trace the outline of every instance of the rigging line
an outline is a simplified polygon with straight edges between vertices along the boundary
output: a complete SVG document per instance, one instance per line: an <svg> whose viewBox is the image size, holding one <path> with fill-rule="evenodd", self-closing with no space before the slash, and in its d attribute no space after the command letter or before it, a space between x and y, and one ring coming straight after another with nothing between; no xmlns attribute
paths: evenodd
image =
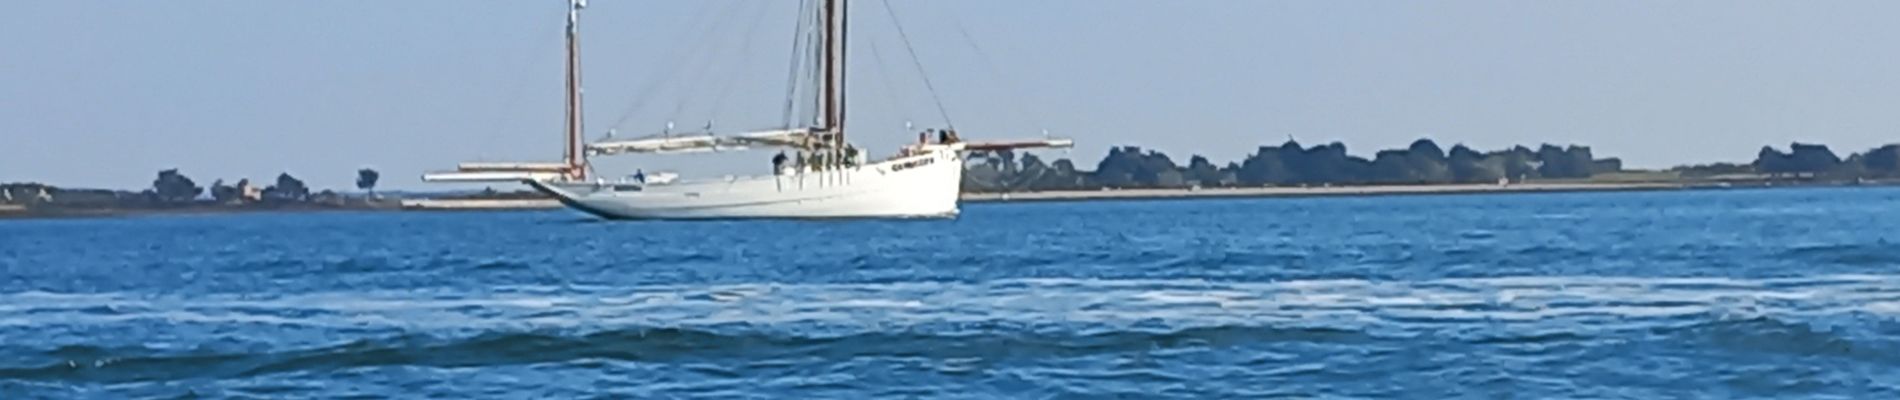
<svg viewBox="0 0 1900 400"><path fill-rule="evenodd" d="M796 13L802 17L796 19L793 31L791 48L788 65L788 74L786 82L786 89L785 102L781 119L785 129L791 129L796 102L797 90L799 86L799 76L802 71L802 47L808 20L804 17L806 9L811 4L811 0L801 0Z"/></svg>
<svg viewBox="0 0 1900 400"><path fill-rule="evenodd" d="M932 98L938 111L948 127L954 129L955 125L943 104L940 97L922 64L900 20L894 10L890 6L888 0L882 0L883 7L889 16L900 37L903 41L913 63Z"/></svg>
<svg viewBox="0 0 1900 400"><path fill-rule="evenodd" d="M699 50L702 46L689 46L686 40L674 41L674 47L670 49L669 57L658 60L666 64L665 73L651 76L633 95L633 100L629 107L610 128L624 128L627 122L648 104L662 84L673 82L684 63L675 61L690 57L696 59L701 53L697 52L687 53L691 50ZM695 37L706 37L712 26L708 24L712 15L719 8L710 6L700 9L688 23L684 32L696 33Z"/></svg>
<svg viewBox="0 0 1900 400"><path fill-rule="evenodd" d="M507 96L503 98L504 102L500 112L495 113L495 122L492 126L493 132L483 139L491 143L496 138L501 136L509 127L505 125L510 115L508 111L513 110L520 101L530 79L517 79L510 89ZM519 66L517 73L509 76L524 77L532 75L528 71L548 60L553 60L553 57L541 57L531 50L523 54L523 59L513 65ZM557 35L549 35L539 44L558 43L565 39L565 33ZM539 49L543 47L537 46L533 49ZM556 46L550 46L546 48L556 48Z"/></svg>
<svg viewBox="0 0 1900 400"><path fill-rule="evenodd" d="M670 82L678 75L682 63L674 61L690 57L697 57L699 53L695 52L688 54L689 50L697 50L698 46L688 46L688 41L674 41L674 46L668 53L668 57L660 60L666 64L665 73L651 76L633 95L632 103L610 128L625 128L627 122L648 104L650 99L656 98L656 94L662 84ZM717 7L704 7L691 18L683 31L696 33L698 37L703 37L705 32L711 28L708 23Z"/></svg>
<svg viewBox="0 0 1900 400"><path fill-rule="evenodd" d="M951 23L958 31L965 42L976 54L979 60L991 74L992 78L1002 83L1003 87L1010 92L1011 97L1018 100L1027 99L1026 93L1021 92L1016 80L1010 79L997 68L991 57L976 42L956 13L952 12L943 12L948 16ZM1036 124L1038 128L1046 127L1037 116L1040 112L1031 112L1025 104L1038 104L1033 101L1023 101L1009 105L1011 109L1030 122Z"/></svg>
<svg viewBox="0 0 1900 400"><path fill-rule="evenodd" d="M889 103L897 110L899 115L907 120L912 119L909 108L894 95L895 87L891 82L890 75L881 56L877 43L873 41L870 46L877 73L883 86L881 90Z"/></svg>
<svg viewBox="0 0 1900 400"><path fill-rule="evenodd" d="M690 78L680 81L687 85L685 97L675 102L675 107L668 119L677 120L683 113L687 104L696 102L701 92L692 88L701 85L707 71L711 69L718 53L715 48L714 51L703 52L695 54L704 56L693 61L702 61L689 69ZM718 20L722 22L731 20L730 15L737 10L739 5L745 4L745 2L733 2L722 11ZM708 29L707 34L699 37L703 38L709 36L714 29ZM725 25L721 24L713 27L722 27Z"/></svg>
<svg viewBox="0 0 1900 400"><path fill-rule="evenodd" d="M749 25L741 38L741 42L738 48L739 61L732 64L736 71L735 76L748 76L742 68L749 64L744 59L751 51L753 39L766 14L768 7L758 7ZM739 79L722 79L722 84L713 102L708 117L710 126L712 120L717 120L725 100L729 97L732 88Z"/></svg>
<svg viewBox="0 0 1900 400"><path fill-rule="evenodd" d="M819 126L821 117L819 110L822 106L823 98L819 93L823 80L824 72L820 64L825 49L821 44L822 40L821 23L818 11L820 6L815 2L810 15L812 19L808 32L805 59L808 63L806 87L813 92L805 98L808 102L804 111L808 114L805 121L811 127Z"/></svg>

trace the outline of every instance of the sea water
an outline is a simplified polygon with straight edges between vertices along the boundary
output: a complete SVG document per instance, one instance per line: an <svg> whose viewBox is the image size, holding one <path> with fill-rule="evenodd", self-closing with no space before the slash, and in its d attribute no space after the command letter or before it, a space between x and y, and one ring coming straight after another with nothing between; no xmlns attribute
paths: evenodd
<svg viewBox="0 0 1900 400"><path fill-rule="evenodd" d="M957 220L877 221L598 222L566 211L487 213L297 213L0 221L0 398L1309 398L1730 398L1747 397L1900 398L1900 189L1861 188L1283 199L969 204Z"/></svg>

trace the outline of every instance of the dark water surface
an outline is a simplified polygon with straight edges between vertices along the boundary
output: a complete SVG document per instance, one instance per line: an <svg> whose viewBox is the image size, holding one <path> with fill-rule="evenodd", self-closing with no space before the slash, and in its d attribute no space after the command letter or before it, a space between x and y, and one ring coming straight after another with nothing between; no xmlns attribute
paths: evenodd
<svg viewBox="0 0 1900 400"><path fill-rule="evenodd" d="M1347 397L1387 398L1726 398L1745 397L1900 398L1900 189L1806 189L1794 190L969 205L956 221L597 223L566 212L218 215L120 219L0 221L0 398L415 398L1196 398Z"/></svg>

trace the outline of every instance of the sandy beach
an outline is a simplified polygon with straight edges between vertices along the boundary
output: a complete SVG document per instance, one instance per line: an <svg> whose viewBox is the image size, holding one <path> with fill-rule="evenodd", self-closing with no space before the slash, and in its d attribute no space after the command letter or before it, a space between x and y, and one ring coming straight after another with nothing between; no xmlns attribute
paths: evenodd
<svg viewBox="0 0 1900 400"><path fill-rule="evenodd" d="M1452 194L1554 192L1661 190L1685 189L1691 186L1678 183L1532 183L1500 186L1493 184L1355 186L1329 187L1281 187L1182 189L1142 189L1083 191L1062 191L995 193L967 193L962 196L963 201L976 202L1027 201L1062 201L1120 199L1173 199L1239 197L1293 197Z"/></svg>

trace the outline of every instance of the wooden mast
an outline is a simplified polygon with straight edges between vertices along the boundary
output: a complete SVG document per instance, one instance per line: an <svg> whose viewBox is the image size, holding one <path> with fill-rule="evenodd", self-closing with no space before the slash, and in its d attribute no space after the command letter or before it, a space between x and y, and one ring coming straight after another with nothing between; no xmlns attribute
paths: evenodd
<svg viewBox="0 0 1900 400"><path fill-rule="evenodd" d="M565 134L566 146L564 159L567 178L573 180L585 180L587 175L585 150L583 146L582 131L582 111L578 19L579 13L586 5L586 0L571 0L566 35L566 81Z"/></svg>
<svg viewBox="0 0 1900 400"><path fill-rule="evenodd" d="M827 151L832 164L842 164L846 110L845 88L846 48L846 24L847 0L825 0L820 11L821 24L823 28L820 67L823 75L821 108L825 121L824 132L828 134Z"/></svg>

